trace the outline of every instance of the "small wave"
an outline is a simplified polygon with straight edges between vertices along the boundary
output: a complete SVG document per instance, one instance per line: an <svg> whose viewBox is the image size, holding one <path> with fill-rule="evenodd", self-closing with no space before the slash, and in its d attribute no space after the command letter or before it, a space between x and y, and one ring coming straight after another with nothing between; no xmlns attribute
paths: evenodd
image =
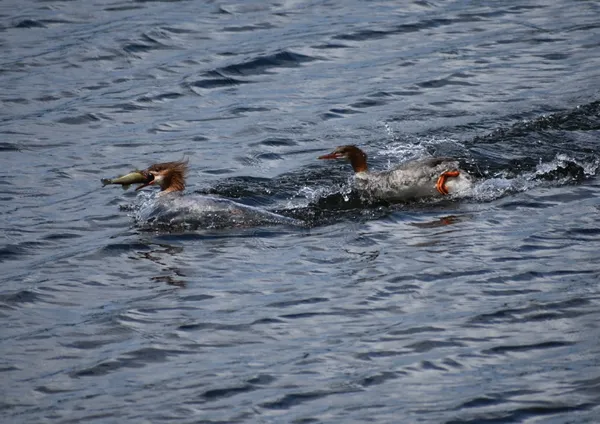
<svg viewBox="0 0 600 424"><path fill-rule="evenodd" d="M206 391L202 395L205 399L210 400L215 400L219 399L233 396L238 394L256 390L254 386L250 385L231 387L220 389L214 389Z"/></svg>
<svg viewBox="0 0 600 424"><path fill-rule="evenodd" d="M340 43L324 43L317 45L313 46L313 48L318 49L326 50L327 49L342 49L349 48L351 47Z"/></svg>
<svg viewBox="0 0 600 424"><path fill-rule="evenodd" d="M130 54L143 53L158 50L171 49L176 47L172 45L172 39L169 32L159 28L142 34L139 40L126 43L122 46L123 51Z"/></svg>
<svg viewBox="0 0 600 424"><path fill-rule="evenodd" d="M512 170L501 171L494 177L481 179L473 188L471 195L476 201L491 201L509 194L526 191L542 185L560 186L579 183L595 175L600 164L597 160L586 162L577 160L565 154L559 154L552 160L548 162L540 162L533 171L524 172L514 175Z"/></svg>
<svg viewBox="0 0 600 424"><path fill-rule="evenodd" d="M97 114L92 113L88 113L82 115L67 117L59 119L57 122L60 123L72 125L78 125L87 124L100 121L105 118Z"/></svg>
<svg viewBox="0 0 600 424"><path fill-rule="evenodd" d="M33 291L27 290L22 290L12 293L8 293L0 294L0 304L6 305L12 307L19 304L31 303L35 303L41 299L40 294Z"/></svg>
<svg viewBox="0 0 600 424"><path fill-rule="evenodd" d="M268 138L256 143L250 143L249 146L252 147L261 146L278 148L279 147L291 147L297 145L297 144L293 139L289 138L281 138L275 137L273 138Z"/></svg>
<svg viewBox="0 0 600 424"><path fill-rule="evenodd" d="M155 195L149 198L142 197L142 202L133 215L138 228L153 230L188 230L238 228L246 228L259 226L278 225L303 226L303 222L297 219L291 218L262 209L240 203L227 199L215 197L194 195L184 196L175 194L163 196Z"/></svg>
<svg viewBox="0 0 600 424"><path fill-rule="evenodd" d="M547 130L587 131L600 130L600 101L596 101L588 104L578 106L572 110L554 113L546 115L530 120L523 120L506 129L501 128L495 131L492 135L501 134L505 136L516 135L532 131Z"/></svg>
<svg viewBox="0 0 600 424"><path fill-rule="evenodd" d="M232 26L228 26L223 28L223 32L245 32L263 30L269 29L276 28L276 26L268 22L259 23L250 25Z"/></svg>
<svg viewBox="0 0 600 424"><path fill-rule="evenodd" d="M16 24L14 28L46 28L46 25L40 20L28 19L24 19Z"/></svg>
<svg viewBox="0 0 600 424"><path fill-rule="evenodd" d="M303 392L287 394L275 400L263 402L260 406L263 408L275 410L287 410L302 403L319 400L336 393L337 392L315 391L313 392ZM348 390L349 393L351 390Z"/></svg>
<svg viewBox="0 0 600 424"><path fill-rule="evenodd" d="M524 120L520 117L515 117L520 120L508 127L502 127L495 129L487 135L477 137L466 143L467 147L492 167L499 169L510 166L511 162L518 161L530 167L536 167L536 162L531 158L537 158L548 161L557 156L566 152L575 160L588 162L597 160L597 135L600 130L600 100L587 104L581 105L569 110L557 112L531 119Z"/></svg>
<svg viewBox="0 0 600 424"><path fill-rule="evenodd" d="M0 142L0 151L21 151L21 148L17 145L13 143L5 142Z"/></svg>
<svg viewBox="0 0 600 424"><path fill-rule="evenodd" d="M146 95L141 97L136 100L139 102L148 103L163 102L169 100L174 100L184 95L177 92L165 92L167 93L162 93L154 95Z"/></svg>
<svg viewBox="0 0 600 424"><path fill-rule="evenodd" d="M193 88L211 89L225 87L230 87L250 83L250 81L247 81L230 77L224 75L220 72L216 71L212 71L202 75L208 78L206 78L186 83L187 87L193 90Z"/></svg>
<svg viewBox="0 0 600 424"><path fill-rule="evenodd" d="M27 241L14 244L7 244L1 247L0 248L0 263L7 261L21 260L25 257L32 254L37 249L46 247L48 243L33 241Z"/></svg>
<svg viewBox="0 0 600 424"><path fill-rule="evenodd" d="M476 18L472 19L467 19L463 18L449 19L440 18L436 19L423 20L417 23L411 23L398 25L394 27L386 29L363 29L349 33L336 35L332 38L339 40L352 41L367 41L380 39L395 35L421 31L441 26L444 26L466 21L477 20Z"/></svg>
<svg viewBox="0 0 600 424"><path fill-rule="evenodd" d="M566 154L558 154L554 160L548 163L543 163L539 164L535 172L535 178L547 180L557 180L564 184L583 181L585 179L596 175L600 164L600 160L596 159L589 161L583 161L573 158Z"/></svg>
<svg viewBox="0 0 600 424"><path fill-rule="evenodd" d="M255 75L268 73L269 70L275 68L296 67L302 64L317 60L316 58L309 56L289 51L283 51L271 55L263 56L242 63L226 66L216 70L221 73L237 75Z"/></svg>
<svg viewBox="0 0 600 424"><path fill-rule="evenodd" d="M454 74L444 78L425 81L417 84L416 85L422 88L440 88L449 85L472 86L476 86L477 84L472 83L465 81L457 80L454 78L466 78L464 75Z"/></svg>
<svg viewBox="0 0 600 424"><path fill-rule="evenodd" d="M352 103L350 106L354 108L361 109L370 107L383 106L389 103L388 102L388 101L381 99L363 99L359 101ZM355 112L353 113L357 113L359 112Z"/></svg>
<svg viewBox="0 0 600 424"><path fill-rule="evenodd" d="M147 366L151 363L164 362L173 356L177 356L188 352L179 350L165 349L153 347L146 347L134 351L128 352L121 357L115 359L103 361L92 366L71 372L70 377L75 378L106 375L114 372L122 368L139 368Z"/></svg>

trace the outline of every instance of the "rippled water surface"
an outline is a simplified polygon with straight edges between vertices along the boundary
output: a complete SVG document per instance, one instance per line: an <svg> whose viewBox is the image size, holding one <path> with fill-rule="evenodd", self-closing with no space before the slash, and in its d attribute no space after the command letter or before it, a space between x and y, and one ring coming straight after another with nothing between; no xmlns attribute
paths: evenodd
<svg viewBox="0 0 600 424"><path fill-rule="evenodd" d="M594 423L600 415L600 287L600 170L600 4L593 1L266 1L6 1L0 2L0 220L1 408L4 422L343 423L387 422L460 423ZM456 156L478 181L467 196L394 205L368 202L353 190L350 167L346 163L315 160L336 146L352 142L367 151L372 169L386 169L410 159L441 155ZM193 221L196 225L154 225L144 213L154 194L101 186L99 179L183 157L189 158L188 196L211 195L288 217L281 222Z"/></svg>

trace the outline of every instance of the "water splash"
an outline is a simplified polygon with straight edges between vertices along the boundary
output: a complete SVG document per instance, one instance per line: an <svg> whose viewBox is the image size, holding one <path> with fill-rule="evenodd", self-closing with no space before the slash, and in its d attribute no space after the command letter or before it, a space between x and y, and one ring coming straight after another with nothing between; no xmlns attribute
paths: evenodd
<svg viewBox="0 0 600 424"><path fill-rule="evenodd" d="M208 196L192 195L184 196L177 193L162 195L154 194L143 194L138 197L138 206L132 216L136 224L140 228L150 230L189 230L235 228L243 228L272 225L280 225L303 226L303 222L297 219L287 217L256 207L247 205L223 198Z"/></svg>
<svg viewBox="0 0 600 424"><path fill-rule="evenodd" d="M473 185L469 187L463 187L460 191L452 193L448 198L454 200L464 199L479 202L489 202L510 194L527 191L539 186L547 185L558 186L577 183L596 175L600 166L599 159L581 160L562 153L549 161L540 161L533 170L521 171L511 168L506 168L495 172L485 169L481 170L478 166L468 163L466 169L475 167L477 171L476 179ZM340 186L316 187L303 187L298 193L307 197L308 207L329 205L338 211L340 196L347 204L348 209L357 207L356 200L360 200L364 208L381 207L381 203L355 191L353 177L349 177L347 183ZM411 146L395 144L387 146L375 153L374 157L383 156L388 157L388 169L393 168L406 160L412 160L418 155L417 151L424 152L428 145L435 145L441 143L453 142L460 148L459 144L456 140L442 139L423 139L416 150ZM418 204L440 202L439 198L418 200ZM428 155L423 153L420 158Z"/></svg>

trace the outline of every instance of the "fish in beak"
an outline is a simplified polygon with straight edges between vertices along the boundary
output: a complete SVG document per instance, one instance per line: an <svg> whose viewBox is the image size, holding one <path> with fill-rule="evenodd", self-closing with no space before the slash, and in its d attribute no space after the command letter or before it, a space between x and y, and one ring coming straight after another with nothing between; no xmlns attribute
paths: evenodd
<svg viewBox="0 0 600 424"><path fill-rule="evenodd" d="M127 190L131 184L143 184L135 190L139 190L141 188L152 184L154 180L154 175L148 172L144 171L134 171L130 173L117 178L111 179L101 179L103 187L110 184L120 184L124 190Z"/></svg>
<svg viewBox="0 0 600 424"><path fill-rule="evenodd" d="M148 172L147 174L148 176L145 182L141 185L137 187L136 188L135 190L137 191L145 187L152 185L156 182L155 177L153 174Z"/></svg>

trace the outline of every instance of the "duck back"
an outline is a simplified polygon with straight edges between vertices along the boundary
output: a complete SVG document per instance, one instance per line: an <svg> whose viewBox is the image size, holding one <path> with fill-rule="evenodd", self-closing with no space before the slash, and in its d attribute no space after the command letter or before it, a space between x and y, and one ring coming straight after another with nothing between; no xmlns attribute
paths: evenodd
<svg viewBox="0 0 600 424"><path fill-rule="evenodd" d="M436 187L437 180L443 173L448 171L459 170L459 163L454 158L428 158L404 163L393 169L377 173L371 173L365 172L356 174L356 186L363 193L374 198L390 201L407 201L430 197L441 196ZM460 171L460 176L449 178L446 185L451 193L460 187L470 184L470 177L466 172Z"/></svg>

